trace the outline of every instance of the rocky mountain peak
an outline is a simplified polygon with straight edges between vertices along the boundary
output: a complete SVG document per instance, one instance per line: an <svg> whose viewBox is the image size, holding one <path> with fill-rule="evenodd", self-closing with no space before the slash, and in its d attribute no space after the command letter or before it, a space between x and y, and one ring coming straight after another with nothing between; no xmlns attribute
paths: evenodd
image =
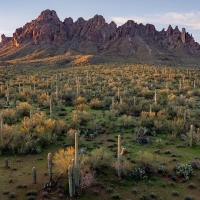
<svg viewBox="0 0 200 200"><path fill-rule="evenodd" d="M12 45L17 47L24 44L39 45L64 45L67 50L71 48L91 53L98 52L113 53L113 52L124 55L131 55L141 49L152 55L153 49L156 53L161 50L167 52L168 50L173 51L177 49L193 54L200 49L199 44L194 40L193 36L188 33L184 27L181 32L177 26L173 29L170 24L167 30L157 31L153 24L138 24L132 20L129 20L118 28L114 21L107 23L102 15L95 15L92 19L86 20L81 17L74 22L71 17L66 18L62 23L54 10L46 10L41 12L37 19L25 24L23 27L17 28L12 37L6 37L3 33L2 37L1 46Z"/></svg>

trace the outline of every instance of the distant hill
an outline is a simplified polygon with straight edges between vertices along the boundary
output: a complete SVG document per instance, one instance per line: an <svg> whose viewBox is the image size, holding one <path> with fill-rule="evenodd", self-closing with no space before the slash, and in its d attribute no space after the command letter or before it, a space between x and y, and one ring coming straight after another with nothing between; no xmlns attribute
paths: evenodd
<svg viewBox="0 0 200 200"><path fill-rule="evenodd" d="M62 22L58 17L55 11L46 10L40 13L38 18L30 22L19 28L13 33L13 37L7 37L3 34L1 37L0 50L0 61L3 63L9 63L13 64L20 63L40 63L47 62L63 64L71 62L73 63L88 62L98 63L113 61L119 61L136 62L158 64L197 64L200 60L200 45L194 39L192 35L187 32L183 27L181 31L176 26L174 30L170 24L167 30L157 31L154 25L150 24L138 24L132 20L129 20L121 26L117 27L116 22L106 23L102 15L96 15L92 18L88 20L81 18L74 22L72 18L67 18Z"/></svg>

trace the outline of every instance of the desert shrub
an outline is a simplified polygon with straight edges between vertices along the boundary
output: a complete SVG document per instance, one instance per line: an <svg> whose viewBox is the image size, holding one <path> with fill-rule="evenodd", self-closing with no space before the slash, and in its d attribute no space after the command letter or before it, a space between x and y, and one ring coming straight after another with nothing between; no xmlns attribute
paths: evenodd
<svg viewBox="0 0 200 200"><path fill-rule="evenodd" d="M31 108L31 105L30 104L26 102L24 102L20 103L17 107L17 114L20 116L29 116Z"/></svg>
<svg viewBox="0 0 200 200"><path fill-rule="evenodd" d="M57 120L55 126L55 131L56 135L61 135L62 133L66 133L69 128L70 125L63 120Z"/></svg>
<svg viewBox="0 0 200 200"><path fill-rule="evenodd" d="M171 194L174 196L179 196L179 192L175 190L173 190Z"/></svg>
<svg viewBox="0 0 200 200"><path fill-rule="evenodd" d="M27 197L27 200L35 200L36 198L36 196L32 195L31 195Z"/></svg>
<svg viewBox="0 0 200 200"><path fill-rule="evenodd" d="M111 195L111 198L114 199L121 199L121 195L117 193L115 193Z"/></svg>
<svg viewBox="0 0 200 200"><path fill-rule="evenodd" d="M3 193L3 195L7 195L11 192L9 190L5 190L1 193Z"/></svg>
<svg viewBox="0 0 200 200"><path fill-rule="evenodd" d="M133 170L129 175L129 177L133 177L135 179L146 179L147 177L147 175L144 168L139 168L141 167L137 168L133 169Z"/></svg>
<svg viewBox="0 0 200 200"><path fill-rule="evenodd" d="M110 109L107 113L107 117L110 119L114 119L119 116L119 111L115 109Z"/></svg>
<svg viewBox="0 0 200 200"><path fill-rule="evenodd" d="M111 187L107 187L106 190L107 193L111 193L115 190Z"/></svg>
<svg viewBox="0 0 200 200"><path fill-rule="evenodd" d="M112 103L112 98L107 96L107 97L104 98L102 104L105 108L109 108L109 107Z"/></svg>
<svg viewBox="0 0 200 200"><path fill-rule="evenodd" d="M138 192L137 188L133 188L132 191L132 193L136 195Z"/></svg>
<svg viewBox="0 0 200 200"><path fill-rule="evenodd" d="M128 127L132 125L133 123L134 125L134 121L132 116L124 115L123 115L119 117L118 120L121 126L124 127Z"/></svg>
<svg viewBox="0 0 200 200"><path fill-rule="evenodd" d="M37 194L36 190L30 190L26 192L26 196L30 196L33 195L33 196L37 195Z"/></svg>
<svg viewBox="0 0 200 200"><path fill-rule="evenodd" d="M102 102L97 98L95 98L91 100L89 104L91 108L96 109L100 109L102 106Z"/></svg>
<svg viewBox="0 0 200 200"><path fill-rule="evenodd" d="M169 150L167 150L163 153L167 154L171 154L171 151Z"/></svg>
<svg viewBox="0 0 200 200"><path fill-rule="evenodd" d="M167 185L167 183L166 182L162 182L161 185L161 187L165 188Z"/></svg>
<svg viewBox="0 0 200 200"><path fill-rule="evenodd" d="M140 195L139 199L142 200L148 200L148 197L146 195L142 194L143 195Z"/></svg>
<svg viewBox="0 0 200 200"><path fill-rule="evenodd" d="M166 173L165 166L163 165L159 165L157 168L157 173L163 174Z"/></svg>
<svg viewBox="0 0 200 200"><path fill-rule="evenodd" d="M102 148L98 148L100 149L96 149L92 151L90 156L88 160L87 161L93 169L100 169L102 167L109 167L111 164L112 159L112 155L104 149Z"/></svg>
<svg viewBox="0 0 200 200"><path fill-rule="evenodd" d="M189 183L188 188L193 189L197 188L196 187L195 183Z"/></svg>
<svg viewBox="0 0 200 200"><path fill-rule="evenodd" d="M77 110L83 111L83 110L87 111L89 108L89 106L83 103L84 104L79 104L74 108Z"/></svg>
<svg viewBox="0 0 200 200"><path fill-rule="evenodd" d="M9 194L9 198L11 198L11 199L16 197L15 193L11 192Z"/></svg>
<svg viewBox="0 0 200 200"><path fill-rule="evenodd" d="M194 197L188 195L183 199L186 200L194 200Z"/></svg>
<svg viewBox="0 0 200 200"><path fill-rule="evenodd" d="M11 109L7 109L3 110L3 115L5 123L9 124L9 125L13 124L15 120L14 120L16 112L15 110Z"/></svg>
<svg viewBox="0 0 200 200"><path fill-rule="evenodd" d="M71 165L72 161L73 158L74 160L75 151L74 147L69 147L65 150L66 149L61 149L56 153L55 154L53 157L53 163L54 163L56 167L60 174L61 173L66 173L68 169L68 166Z"/></svg>
<svg viewBox="0 0 200 200"><path fill-rule="evenodd" d="M154 165L156 163L160 162L160 158L159 155L152 154L151 152L147 151L141 151L137 152L137 154L136 161L139 166Z"/></svg>
<svg viewBox="0 0 200 200"><path fill-rule="evenodd" d="M7 151L12 150L12 148L11 144L14 136L17 130L17 126L16 125L12 125L10 126L6 124L5 123L3 130L3 136L0 138L1 142L1 146L0 144L2 151Z"/></svg>
<svg viewBox="0 0 200 200"><path fill-rule="evenodd" d="M80 96L74 100L73 103L74 106L78 106L77 105L86 103L86 99L83 97Z"/></svg>
<svg viewBox="0 0 200 200"><path fill-rule="evenodd" d="M91 117L89 112L85 111L84 109L83 111L77 110L73 110L72 113L72 121L80 124L83 124L89 121Z"/></svg>
<svg viewBox="0 0 200 200"><path fill-rule="evenodd" d="M120 175L123 176L130 176L130 171L131 173L132 167L130 161L126 160L122 160L124 161L120 164L119 162L116 162L112 165L118 174L120 171Z"/></svg>
<svg viewBox="0 0 200 200"><path fill-rule="evenodd" d="M149 130L145 127L135 127L134 130L134 134L136 139L139 138L144 137L144 136L148 131Z"/></svg>
<svg viewBox="0 0 200 200"><path fill-rule="evenodd" d="M40 94L37 96L38 100L39 103L43 103L49 101L50 99L49 95L45 94L47 93L43 93L41 94Z"/></svg>
<svg viewBox="0 0 200 200"><path fill-rule="evenodd" d="M80 173L80 188L83 188L81 189L91 187L95 182L96 178L95 180L95 176L93 172L91 171L87 172L89 171L86 172L81 170Z"/></svg>
<svg viewBox="0 0 200 200"><path fill-rule="evenodd" d="M200 161L197 159L196 159L192 161L191 160L190 165L191 165L193 169L200 169Z"/></svg>
<svg viewBox="0 0 200 200"><path fill-rule="evenodd" d="M157 197L157 196L153 191L152 193L151 191L150 196L152 199L156 199Z"/></svg>

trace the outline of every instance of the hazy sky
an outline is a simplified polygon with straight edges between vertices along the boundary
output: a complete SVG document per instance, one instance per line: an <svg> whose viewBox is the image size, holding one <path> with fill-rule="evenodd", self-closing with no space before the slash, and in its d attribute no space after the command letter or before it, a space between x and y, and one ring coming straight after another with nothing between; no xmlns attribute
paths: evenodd
<svg viewBox="0 0 200 200"><path fill-rule="evenodd" d="M188 32L193 35L196 41L200 43L200 0L69 0L0 0L0 34L4 34L11 37L16 28L22 27L26 23L37 18L42 11L48 9L56 11L59 18L63 21L67 17L72 17L75 21L78 17L82 17L87 20L97 14L103 15L107 22L114 21L119 25L123 24L129 19L131 19L138 23L144 23L142 24L150 23L155 25L156 29L160 31L163 28L167 29L168 25L171 24L173 28L178 25L180 31L184 26Z"/></svg>

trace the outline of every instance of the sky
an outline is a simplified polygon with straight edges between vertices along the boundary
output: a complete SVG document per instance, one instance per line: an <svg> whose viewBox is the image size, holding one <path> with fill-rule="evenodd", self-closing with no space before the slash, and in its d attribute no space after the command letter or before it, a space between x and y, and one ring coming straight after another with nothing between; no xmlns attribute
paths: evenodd
<svg viewBox="0 0 200 200"><path fill-rule="evenodd" d="M55 11L62 22L67 17L72 17L75 22L80 16L87 20L97 14L102 15L109 24L113 20L119 26L121 25L130 19L138 23L148 24L146 23L154 24L157 30L160 31L164 28L167 29L170 23L174 29L177 25L180 31L183 27L187 29L185 30L194 36L195 41L200 42L200 0L69 0L0 0L0 35L4 33L7 36L12 36L14 32L17 28L21 27L32 20L37 18L43 10L49 9Z"/></svg>

